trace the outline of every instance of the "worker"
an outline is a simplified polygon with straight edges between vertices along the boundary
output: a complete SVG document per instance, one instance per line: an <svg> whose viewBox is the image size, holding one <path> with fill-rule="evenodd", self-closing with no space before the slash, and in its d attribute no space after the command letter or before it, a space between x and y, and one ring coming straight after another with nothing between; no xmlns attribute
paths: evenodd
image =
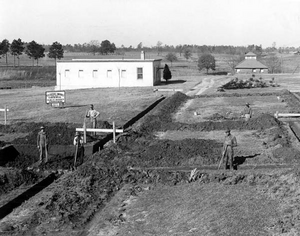
<svg viewBox="0 0 300 236"><path fill-rule="evenodd" d="M39 150L39 160L42 164L43 160L46 164L48 161L48 143L47 136L45 131L45 127L43 126L41 126L37 136L37 147Z"/></svg>
<svg viewBox="0 0 300 236"><path fill-rule="evenodd" d="M244 117L247 122L251 117L252 117L253 113L249 103L246 103L243 111L241 115L241 117Z"/></svg>
<svg viewBox="0 0 300 236"><path fill-rule="evenodd" d="M222 155L225 159L225 169L232 169L234 168L233 164L233 160L234 154L233 148L237 146L237 142L236 137L234 137L231 133L230 129L227 129L225 132L225 139L224 141Z"/></svg>
<svg viewBox="0 0 300 236"><path fill-rule="evenodd" d="M74 169L77 167L75 166L81 165L83 161L84 155L84 148L83 144L84 142L83 137L77 130L74 138L73 143L75 147L74 165Z"/></svg>
<svg viewBox="0 0 300 236"><path fill-rule="evenodd" d="M89 118L91 123L92 123L92 128L94 128L94 130L97 126L97 118L100 114L99 112L95 110L93 104L92 105L91 103L90 108L87 112L86 114L86 118ZM96 133L95 131L94 136Z"/></svg>

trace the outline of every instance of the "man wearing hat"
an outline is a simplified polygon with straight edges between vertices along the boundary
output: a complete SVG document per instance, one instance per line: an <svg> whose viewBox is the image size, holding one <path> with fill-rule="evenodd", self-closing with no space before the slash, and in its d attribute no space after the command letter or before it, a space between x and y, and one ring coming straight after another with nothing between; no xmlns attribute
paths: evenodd
<svg viewBox="0 0 300 236"><path fill-rule="evenodd" d="M233 148L237 146L237 142L236 138L232 135L230 129L227 129L225 132L225 138L223 146L222 157L226 158L225 159L225 169L233 169L233 161L234 153Z"/></svg>
<svg viewBox="0 0 300 236"><path fill-rule="evenodd" d="M91 103L90 108L87 112L86 114L86 118L90 118L90 122L92 123L92 128L94 128L94 130L97 126L97 117L98 117L100 113L94 109L93 103L92 105ZM95 133L94 134L95 136Z"/></svg>
<svg viewBox="0 0 300 236"><path fill-rule="evenodd" d="M243 111L241 116L245 118L246 122L247 121L251 118L253 113L249 103L247 102L245 105L245 107Z"/></svg>
<svg viewBox="0 0 300 236"><path fill-rule="evenodd" d="M78 165L82 164L84 156L84 148L83 144L84 142L83 137L77 130L74 138L73 143L75 147L74 165L74 168L76 168L76 163L78 163Z"/></svg>
<svg viewBox="0 0 300 236"><path fill-rule="evenodd" d="M43 159L46 164L48 161L48 143L47 136L45 131L45 127L43 126L41 126L37 136L37 147L39 150L39 161L42 162L43 162Z"/></svg>

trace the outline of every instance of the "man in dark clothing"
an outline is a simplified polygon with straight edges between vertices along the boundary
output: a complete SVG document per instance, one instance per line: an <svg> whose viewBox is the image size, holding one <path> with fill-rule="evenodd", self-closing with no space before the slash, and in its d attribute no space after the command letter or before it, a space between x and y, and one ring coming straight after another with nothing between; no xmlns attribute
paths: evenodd
<svg viewBox="0 0 300 236"><path fill-rule="evenodd" d="M253 113L249 103L247 103L246 102L245 107L242 113L242 117L244 117L247 122L251 117L252 117Z"/></svg>
<svg viewBox="0 0 300 236"><path fill-rule="evenodd" d="M37 139L37 147L39 150L39 161L42 162L44 158L44 162L47 163L48 161L48 143L47 136L45 131L45 127L43 125L40 129L40 132L38 132Z"/></svg>
<svg viewBox="0 0 300 236"><path fill-rule="evenodd" d="M233 147L236 147L237 145L237 141L235 137L231 134L229 129L225 132L226 134L223 146L223 150L222 155L224 156L225 160L225 169L233 169L233 160L234 154Z"/></svg>
<svg viewBox="0 0 300 236"><path fill-rule="evenodd" d="M84 149L83 142L84 144L83 136L78 132L76 132L73 142L73 143L75 147L75 153L74 168L76 168L76 163L77 165L77 166L82 164L83 163L84 153Z"/></svg>

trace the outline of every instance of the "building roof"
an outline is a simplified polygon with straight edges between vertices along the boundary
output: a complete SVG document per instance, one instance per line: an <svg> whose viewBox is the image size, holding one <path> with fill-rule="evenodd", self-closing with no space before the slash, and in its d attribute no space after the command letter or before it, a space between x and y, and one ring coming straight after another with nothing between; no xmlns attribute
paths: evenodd
<svg viewBox="0 0 300 236"><path fill-rule="evenodd" d="M245 56L256 56L256 54L252 52L248 52Z"/></svg>
<svg viewBox="0 0 300 236"><path fill-rule="evenodd" d="M256 60L252 59L246 59L244 60L235 67L235 69L267 69L269 68L260 62Z"/></svg>
<svg viewBox="0 0 300 236"><path fill-rule="evenodd" d="M57 63L62 62L68 62L72 63L73 62L148 62L161 61L162 59L130 59L73 59L71 60L58 60Z"/></svg>

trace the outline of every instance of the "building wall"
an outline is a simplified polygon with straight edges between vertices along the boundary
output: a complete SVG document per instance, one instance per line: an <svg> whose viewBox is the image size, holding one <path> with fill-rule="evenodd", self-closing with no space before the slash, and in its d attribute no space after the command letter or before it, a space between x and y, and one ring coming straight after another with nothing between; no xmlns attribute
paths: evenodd
<svg viewBox="0 0 300 236"><path fill-rule="evenodd" d="M251 74L249 73L254 74L266 74L268 73L268 69L235 69L236 73L241 73L246 74L248 73Z"/></svg>
<svg viewBox="0 0 300 236"><path fill-rule="evenodd" d="M128 87L151 86L158 84L161 80L160 72L155 74L156 68L160 68L160 60L154 60L148 61L144 60L138 61L127 61L58 61L57 63L56 90L76 89L83 88L113 87ZM138 71L143 72L138 79Z"/></svg>

